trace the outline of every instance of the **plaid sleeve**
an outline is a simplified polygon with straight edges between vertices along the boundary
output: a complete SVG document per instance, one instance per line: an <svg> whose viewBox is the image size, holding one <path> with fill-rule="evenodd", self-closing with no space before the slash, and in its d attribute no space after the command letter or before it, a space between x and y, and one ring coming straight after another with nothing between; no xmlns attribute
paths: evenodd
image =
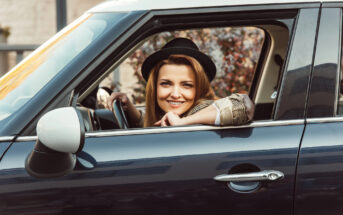
<svg viewBox="0 0 343 215"><path fill-rule="evenodd" d="M240 125L244 124L248 122L248 118L246 113L246 109L244 103L244 99L242 95L238 94L233 94L228 97L223 98L215 101L214 104L219 110L220 112L220 125Z"/></svg>

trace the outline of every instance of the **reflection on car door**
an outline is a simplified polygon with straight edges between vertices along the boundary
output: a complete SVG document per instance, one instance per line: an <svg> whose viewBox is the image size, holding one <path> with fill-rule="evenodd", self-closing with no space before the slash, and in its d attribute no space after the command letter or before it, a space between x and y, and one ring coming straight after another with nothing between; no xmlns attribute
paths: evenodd
<svg viewBox="0 0 343 215"><path fill-rule="evenodd" d="M255 123L251 126L214 130L127 135L120 136L88 137L83 152L85 156L79 155L80 168L69 175L60 178L44 180L31 178L22 168L4 171L7 165L6 159L2 166L0 182L2 204L7 206L1 208L1 212L19 212L18 205L12 204L20 197L21 209L32 211L47 210L48 205L58 211L63 213L76 212L85 214L96 211L111 214L115 213L124 214L180 214L189 213L210 214L221 211L231 211L236 214L260 213L267 214L292 214L292 198L295 167L298 147L303 128L302 120L294 120L292 125L267 126L263 123ZM257 188L249 192L250 184L234 183L229 187L226 182L218 182L213 179L216 175L239 172L256 172L261 170L278 170L285 174L284 179L274 182L265 181L257 184ZM32 145L25 143L14 143L7 155L27 153ZM164 129L156 129L158 133Z"/></svg>
<svg viewBox="0 0 343 215"><path fill-rule="evenodd" d="M342 45L341 41L342 17L342 8L330 8L331 4L325 4L322 10L318 34L317 45L310 93L307 111L307 122L299 157L295 195L295 209L294 214L298 215L303 214L340 214L343 209L342 201L343 185L342 187L343 173L343 123L342 112L337 113L341 116L336 116L338 94L339 90L340 76L340 66L341 60L340 56Z"/></svg>

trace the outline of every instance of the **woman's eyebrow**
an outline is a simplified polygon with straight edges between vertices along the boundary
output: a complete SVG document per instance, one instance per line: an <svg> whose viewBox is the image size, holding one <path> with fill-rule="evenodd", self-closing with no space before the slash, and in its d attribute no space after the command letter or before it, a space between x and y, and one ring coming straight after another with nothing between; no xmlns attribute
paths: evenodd
<svg viewBox="0 0 343 215"><path fill-rule="evenodd" d="M169 79L165 79L161 78L163 79L159 79L159 81L169 81L170 83L170 80Z"/></svg>

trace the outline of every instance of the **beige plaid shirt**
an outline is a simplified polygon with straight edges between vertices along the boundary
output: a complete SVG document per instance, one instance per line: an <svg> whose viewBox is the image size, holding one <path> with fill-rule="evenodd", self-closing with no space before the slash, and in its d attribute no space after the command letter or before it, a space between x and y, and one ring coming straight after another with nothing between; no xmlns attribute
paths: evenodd
<svg viewBox="0 0 343 215"><path fill-rule="evenodd" d="M246 109L244 103L244 99L242 95L240 94L233 94L229 96L218 100L212 101L214 100L206 100L197 105L189 111L186 115L187 116L191 115L199 111L204 108L208 107L209 105L214 104L219 111L220 117L220 125L241 125L246 123L249 121L247 116Z"/></svg>

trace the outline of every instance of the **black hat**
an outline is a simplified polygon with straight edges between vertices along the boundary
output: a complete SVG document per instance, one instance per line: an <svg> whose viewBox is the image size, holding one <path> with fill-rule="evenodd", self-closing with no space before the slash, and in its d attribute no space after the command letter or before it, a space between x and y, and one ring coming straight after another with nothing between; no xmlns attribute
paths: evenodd
<svg viewBox="0 0 343 215"><path fill-rule="evenodd" d="M143 78L147 81L152 68L160 61L166 59L171 55L176 54L181 54L193 57L201 64L209 80L212 81L215 76L216 72L216 67L210 57L205 54L201 52L194 42L188 39L184 38L177 38L172 40L165 45L159 50L147 57L143 63L142 68L142 72Z"/></svg>

